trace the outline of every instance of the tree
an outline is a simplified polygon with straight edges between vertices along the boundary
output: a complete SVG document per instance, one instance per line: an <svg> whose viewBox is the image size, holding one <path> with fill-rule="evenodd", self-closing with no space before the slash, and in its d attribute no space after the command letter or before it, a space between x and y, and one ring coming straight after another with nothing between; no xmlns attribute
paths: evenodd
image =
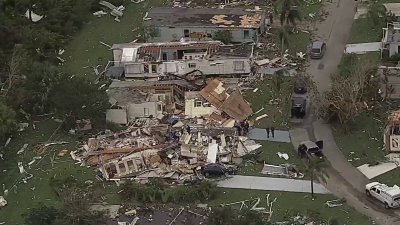
<svg viewBox="0 0 400 225"><path fill-rule="evenodd" d="M50 100L57 111L70 115L74 118L98 118L105 114L105 110L109 107L108 97L104 89L100 88L100 85L93 84L88 78L84 77L77 77L79 76L72 77L64 75L62 77L50 93Z"/></svg>
<svg viewBox="0 0 400 225"><path fill-rule="evenodd" d="M228 44L232 43L232 39L233 39L231 31L227 30L220 30L214 33L214 40L217 40L223 42L224 44Z"/></svg>
<svg viewBox="0 0 400 225"><path fill-rule="evenodd" d="M54 221L60 216L59 212L60 211L53 207L49 207L42 204L37 207L30 210L27 214L23 215L26 224L29 225L39 225L37 224L44 225L54 225Z"/></svg>
<svg viewBox="0 0 400 225"><path fill-rule="evenodd" d="M310 174L311 190L312 199L314 199L314 183L315 177L319 177L321 180L325 181L325 176L327 176L327 174L326 170L328 166L327 163L323 157L310 157L308 161L307 170Z"/></svg>
<svg viewBox="0 0 400 225"><path fill-rule="evenodd" d="M8 134L12 132L15 128L16 118L16 114L14 110L6 105L6 104L0 101L0 140L5 139Z"/></svg>
<svg viewBox="0 0 400 225"><path fill-rule="evenodd" d="M296 26L296 21L301 21L302 19L299 11L297 7L301 2L297 0L281 0L283 1L278 1L276 4L276 8L278 8L279 12L281 25L285 25Z"/></svg>
<svg viewBox="0 0 400 225"><path fill-rule="evenodd" d="M279 37L280 42L281 40L281 55L283 56L285 48L287 48L289 45L289 30L287 26L282 26L279 31L278 35Z"/></svg>
<svg viewBox="0 0 400 225"><path fill-rule="evenodd" d="M379 97L378 88L379 90L379 78L376 76L377 68L373 58L361 57L359 61L349 66L339 67L339 73L332 76L332 81L331 90L325 93L318 95L314 102L316 102L317 114L321 117L323 117L329 121L337 122L345 128L345 130L348 130L351 123L356 117L358 115L365 111L368 107L374 104Z"/></svg>
<svg viewBox="0 0 400 225"><path fill-rule="evenodd" d="M371 20L374 25L381 25L384 20L386 16L386 9L384 5L379 0L369 1L367 8L367 15L366 13L367 18Z"/></svg>

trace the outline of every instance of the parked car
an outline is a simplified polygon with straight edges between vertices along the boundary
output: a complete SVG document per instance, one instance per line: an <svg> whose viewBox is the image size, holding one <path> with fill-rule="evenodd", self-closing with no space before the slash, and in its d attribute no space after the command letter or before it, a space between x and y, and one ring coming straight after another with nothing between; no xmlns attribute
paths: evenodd
<svg viewBox="0 0 400 225"><path fill-rule="evenodd" d="M235 170L233 169L235 168L224 166L226 165L215 163L210 163L203 166L202 166L201 170L202 174L206 177L214 177L226 175L231 174L233 174Z"/></svg>
<svg viewBox="0 0 400 225"><path fill-rule="evenodd" d="M295 78L294 89L294 93L299 94L303 94L307 93L306 81L305 83L304 77L300 76L296 76Z"/></svg>
<svg viewBox="0 0 400 225"><path fill-rule="evenodd" d="M298 149L298 153L301 158L308 158L316 156L317 157L323 157L323 153L322 151L323 145L323 141L320 141L314 142L307 140L309 141L304 141L299 144Z"/></svg>
<svg viewBox="0 0 400 225"><path fill-rule="evenodd" d="M310 57L312 59L321 59L324 55L326 51L326 43L322 41L314 41L312 44L311 48Z"/></svg>
<svg viewBox="0 0 400 225"><path fill-rule="evenodd" d="M396 208L400 207L400 188L396 186L392 187L390 187L384 184L382 184L378 182L373 182L366 185L366 192L367 196L376 198L384 204L386 209L392 208Z"/></svg>
<svg viewBox="0 0 400 225"><path fill-rule="evenodd" d="M304 97L292 97L291 118L292 117L301 118L305 118L304 117L306 113L306 98Z"/></svg>

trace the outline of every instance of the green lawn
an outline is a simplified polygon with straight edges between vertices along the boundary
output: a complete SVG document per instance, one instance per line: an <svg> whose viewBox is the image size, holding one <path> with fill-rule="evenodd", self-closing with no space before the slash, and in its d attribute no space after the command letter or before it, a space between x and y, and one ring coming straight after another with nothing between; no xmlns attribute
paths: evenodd
<svg viewBox="0 0 400 225"><path fill-rule="evenodd" d="M312 214L326 221L333 219L337 219L340 224L365 225L374 224L370 219L360 214L346 204L342 206L334 208L330 208L325 205L325 201L336 199L336 197L329 195L315 195L317 196L315 200L311 200L310 194L304 193L279 192L269 191L243 190L244 189L222 189L222 194L216 199L209 204L212 206L216 206L223 203L229 203L246 200L259 197L261 201L257 207L266 207L266 202L265 198L266 194L270 194L270 198L271 202L276 197L276 201L273 205L272 209L273 213L272 220L274 222L284 221L288 218L299 215L308 215Z"/></svg>
<svg viewBox="0 0 400 225"><path fill-rule="evenodd" d="M387 173L381 175L373 179L375 181L377 181L386 184L390 186L396 185L400 186L400 168L397 168Z"/></svg>
<svg viewBox="0 0 400 225"><path fill-rule="evenodd" d="M262 81L257 84L258 91L253 92L254 89L246 92L245 95L246 99L250 102L254 113L258 111L263 108L265 108L258 113L253 115L250 119L252 120L261 115L266 114L269 116L254 122L254 126L257 127L264 128L273 126L277 129L281 129L288 130L290 126L288 122L290 118L290 96L292 92L293 88L293 82L291 77L283 77L281 84L280 92L276 90L276 80L271 77L267 77ZM273 102L272 100L276 99L279 101Z"/></svg>
<svg viewBox="0 0 400 225"><path fill-rule="evenodd" d="M382 28L385 24L379 25L374 25L369 19L365 18L360 18L356 20L354 20L351 31L350 36L348 43L358 43L373 42L377 42L381 41L382 35Z"/></svg>
<svg viewBox="0 0 400 225"><path fill-rule="evenodd" d="M256 142L262 145L261 149L262 151L256 160L260 162L260 164L253 160L245 160L242 167L240 169L239 174L243 175L258 176L264 176L260 172L263 167L263 161L267 164L275 165L279 165L287 163L290 164L295 165L300 171L304 173L305 169L305 165L298 156L291 143L279 143L267 141L258 141ZM277 152L286 153L290 156L288 160L282 159L278 157Z"/></svg>
<svg viewBox="0 0 400 225"><path fill-rule="evenodd" d="M23 219L22 214L41 203L48 205L59 206L61 202L56 195L49 183L51 178L56 178L63 179L71 176L82 183L88 180L94 181L95 185L88 187L97 197L98 201L102 201L101 196L105 196L107 202L114 203L119 199L115 193L116 189L114 183L106 183L103 189L95 179L95 168L80 167L76 162L71 159L69 152L64 156L57 156L60 150L65 149L72 151L77 149L77 137L69 135L63 132L57 133L51 141L66 141L70 143L66 145L57 145L48 147L43 154L37 154L37 145L41 143L46 143L53 132L60 124L50 119L36 124L36 130L33 130L31 126L25 131L13 139L4 151L4 156L5 160L0 163L0 171L6 170L0 177L0 183L5 185L6 189L9 189L9 194L5 197L8 202L7 206L0 210L0 222L4 222L15 225L23 224ZM34 176L26 184L18 183L21 177L18 169L17 162L23 162L25 170ZM31 161L34 156L41 156L43 160L38 160L28 169L27 163ZM16 153L25 143L30 144L23 154L17 155ZM51 164L50 158L54 158L54 165ZM18 186L12 189L14 183Z"/></svg>
<svg viewBox="0 0 400 225"><path fill-rule="evenodd" d="M121 43L134 41L139 33L142 26L142 19L150 7L161 5L165 0L149 0L139 4L129 3L124 4L126 8L120 22L116 22L112 16L105 16L101 18L94 18L87 24L83 28L80 32L75 35L73 39L67 47L65 53L61 56L67 61L63 67L65 72L82 75L93 75L94 73L91 67L95 67L101 64L103 69L109 60L112 60L112 53L107 46L102 45L100 41L111 45L117 43Z"/></svg>
<svg viewBox="0 0 400 225"><path fill-rule="evenodd" d="M384 121L375 120L371 114L363 114L355 119L354 125L350 132L345 132L340 128L336 128L334 131L335 140L338 146L348 160L352 160L351 163L357 167L366 163L370 164L374 164L384 159L385 152L382 150L383 142L382 136L383 134L383 125ZM352 151L355 154L351 154Z"/></svg>

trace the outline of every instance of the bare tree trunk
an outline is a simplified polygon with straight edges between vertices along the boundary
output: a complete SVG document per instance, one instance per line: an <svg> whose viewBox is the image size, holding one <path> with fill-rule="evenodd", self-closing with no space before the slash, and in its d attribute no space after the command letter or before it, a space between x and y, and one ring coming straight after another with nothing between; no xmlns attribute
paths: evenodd
<svg viewBox="0 0 400 225"><path fill-rule="evenodd" d="M313 170L311 170L311 180L310 178L311 182L311 192L312 200L314 200L314 188L313 184L314 176Z"/></svg>

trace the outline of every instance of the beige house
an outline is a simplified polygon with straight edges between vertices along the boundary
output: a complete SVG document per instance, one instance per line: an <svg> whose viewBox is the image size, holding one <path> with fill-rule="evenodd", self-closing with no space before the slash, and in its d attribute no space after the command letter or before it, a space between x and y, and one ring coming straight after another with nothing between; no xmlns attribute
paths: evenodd
<svg viewBox="0 0 400 225"><path fill-rule="evenodd" d="M217 108L213 106L202 97L198 91L193 91L189 92L185 92L185 115L192 117L210 116L213 112L218 112L216 113L220 114L219 110L217 110Z"/></svg>

